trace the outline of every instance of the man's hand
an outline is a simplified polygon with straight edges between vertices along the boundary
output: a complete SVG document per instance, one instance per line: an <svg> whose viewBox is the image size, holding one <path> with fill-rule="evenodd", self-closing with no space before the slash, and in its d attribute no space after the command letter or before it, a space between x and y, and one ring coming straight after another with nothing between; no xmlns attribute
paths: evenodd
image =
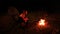
<svg viewBox="0 0 60 34"><path fill-rule="evenodd" d="M24 18L24 21L27 22L28 18Z"/></svg>

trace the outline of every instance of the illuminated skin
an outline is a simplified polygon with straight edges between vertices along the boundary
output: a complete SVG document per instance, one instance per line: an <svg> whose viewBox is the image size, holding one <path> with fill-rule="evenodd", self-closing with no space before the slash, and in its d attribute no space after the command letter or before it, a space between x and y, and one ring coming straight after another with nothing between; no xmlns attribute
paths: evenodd
<svg viewBox="0 0 60 34"><path fill-rule="evenodd" d="M20 18L21 16L26 23L28 19L26 16L27 14L27 11L24 11L24 12L20 14Z"/></svg>
<svg viewBox="0 0 60 34"><path fill-rule="evenodd" d="M46 21L42 19L39 21L39 25L45 26L44 25L46 24L44 22Z"/></svg>

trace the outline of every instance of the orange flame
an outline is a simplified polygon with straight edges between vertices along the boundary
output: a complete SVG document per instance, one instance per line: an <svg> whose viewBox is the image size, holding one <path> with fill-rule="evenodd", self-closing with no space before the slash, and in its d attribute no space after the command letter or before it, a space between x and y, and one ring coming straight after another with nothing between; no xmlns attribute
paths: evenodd
<svg viewBox="0 0 60 34"><path fill-rule="evenodd" d="M46 20L42 19L39 21L39 25L44 26L45 25L45 21Z"/></svg>

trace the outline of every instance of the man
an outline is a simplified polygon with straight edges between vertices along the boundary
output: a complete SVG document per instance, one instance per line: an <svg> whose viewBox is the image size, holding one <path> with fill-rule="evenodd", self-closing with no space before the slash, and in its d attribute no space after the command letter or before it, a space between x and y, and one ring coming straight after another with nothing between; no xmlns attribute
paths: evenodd
<svg viewBox="0 0 60 34"><path fill-rule="evenodd" d="M28 19L26 16L27 15L27 11L23 10L24 11L20 14L19 18L18 23L21 23L19 25L21 26L18 26L24 30L26 27Z"/></svg>
<svg viewBox="0 0 60 34"><path fill-rule="evenodd" d="M8 33L8 34L11 33L13 31L13 29L16 29L17 27L16 27L16 22L18 20L18 15L19 15L19 13L18 10L16 8L11 6L11 7L6 8L8 9L8 11L7 10L4 10L4 11L6 11L6 13L4 13L2 16L0 16L0 31L2 31L0 33L6 34L5 33L7 34ZM2 10L3 10L3 9Z"/></svg>

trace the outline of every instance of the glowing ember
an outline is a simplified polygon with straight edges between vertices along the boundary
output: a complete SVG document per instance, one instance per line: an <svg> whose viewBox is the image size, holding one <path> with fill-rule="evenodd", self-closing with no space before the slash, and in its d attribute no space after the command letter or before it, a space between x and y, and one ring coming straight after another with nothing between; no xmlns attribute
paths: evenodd
<svg viewBox="0 0 60 34"><path fill-rule="evenodd" d="M46 20L42 19L39 21L39 25L45 26L43 25L45 25L45 21Z"/></svg>

